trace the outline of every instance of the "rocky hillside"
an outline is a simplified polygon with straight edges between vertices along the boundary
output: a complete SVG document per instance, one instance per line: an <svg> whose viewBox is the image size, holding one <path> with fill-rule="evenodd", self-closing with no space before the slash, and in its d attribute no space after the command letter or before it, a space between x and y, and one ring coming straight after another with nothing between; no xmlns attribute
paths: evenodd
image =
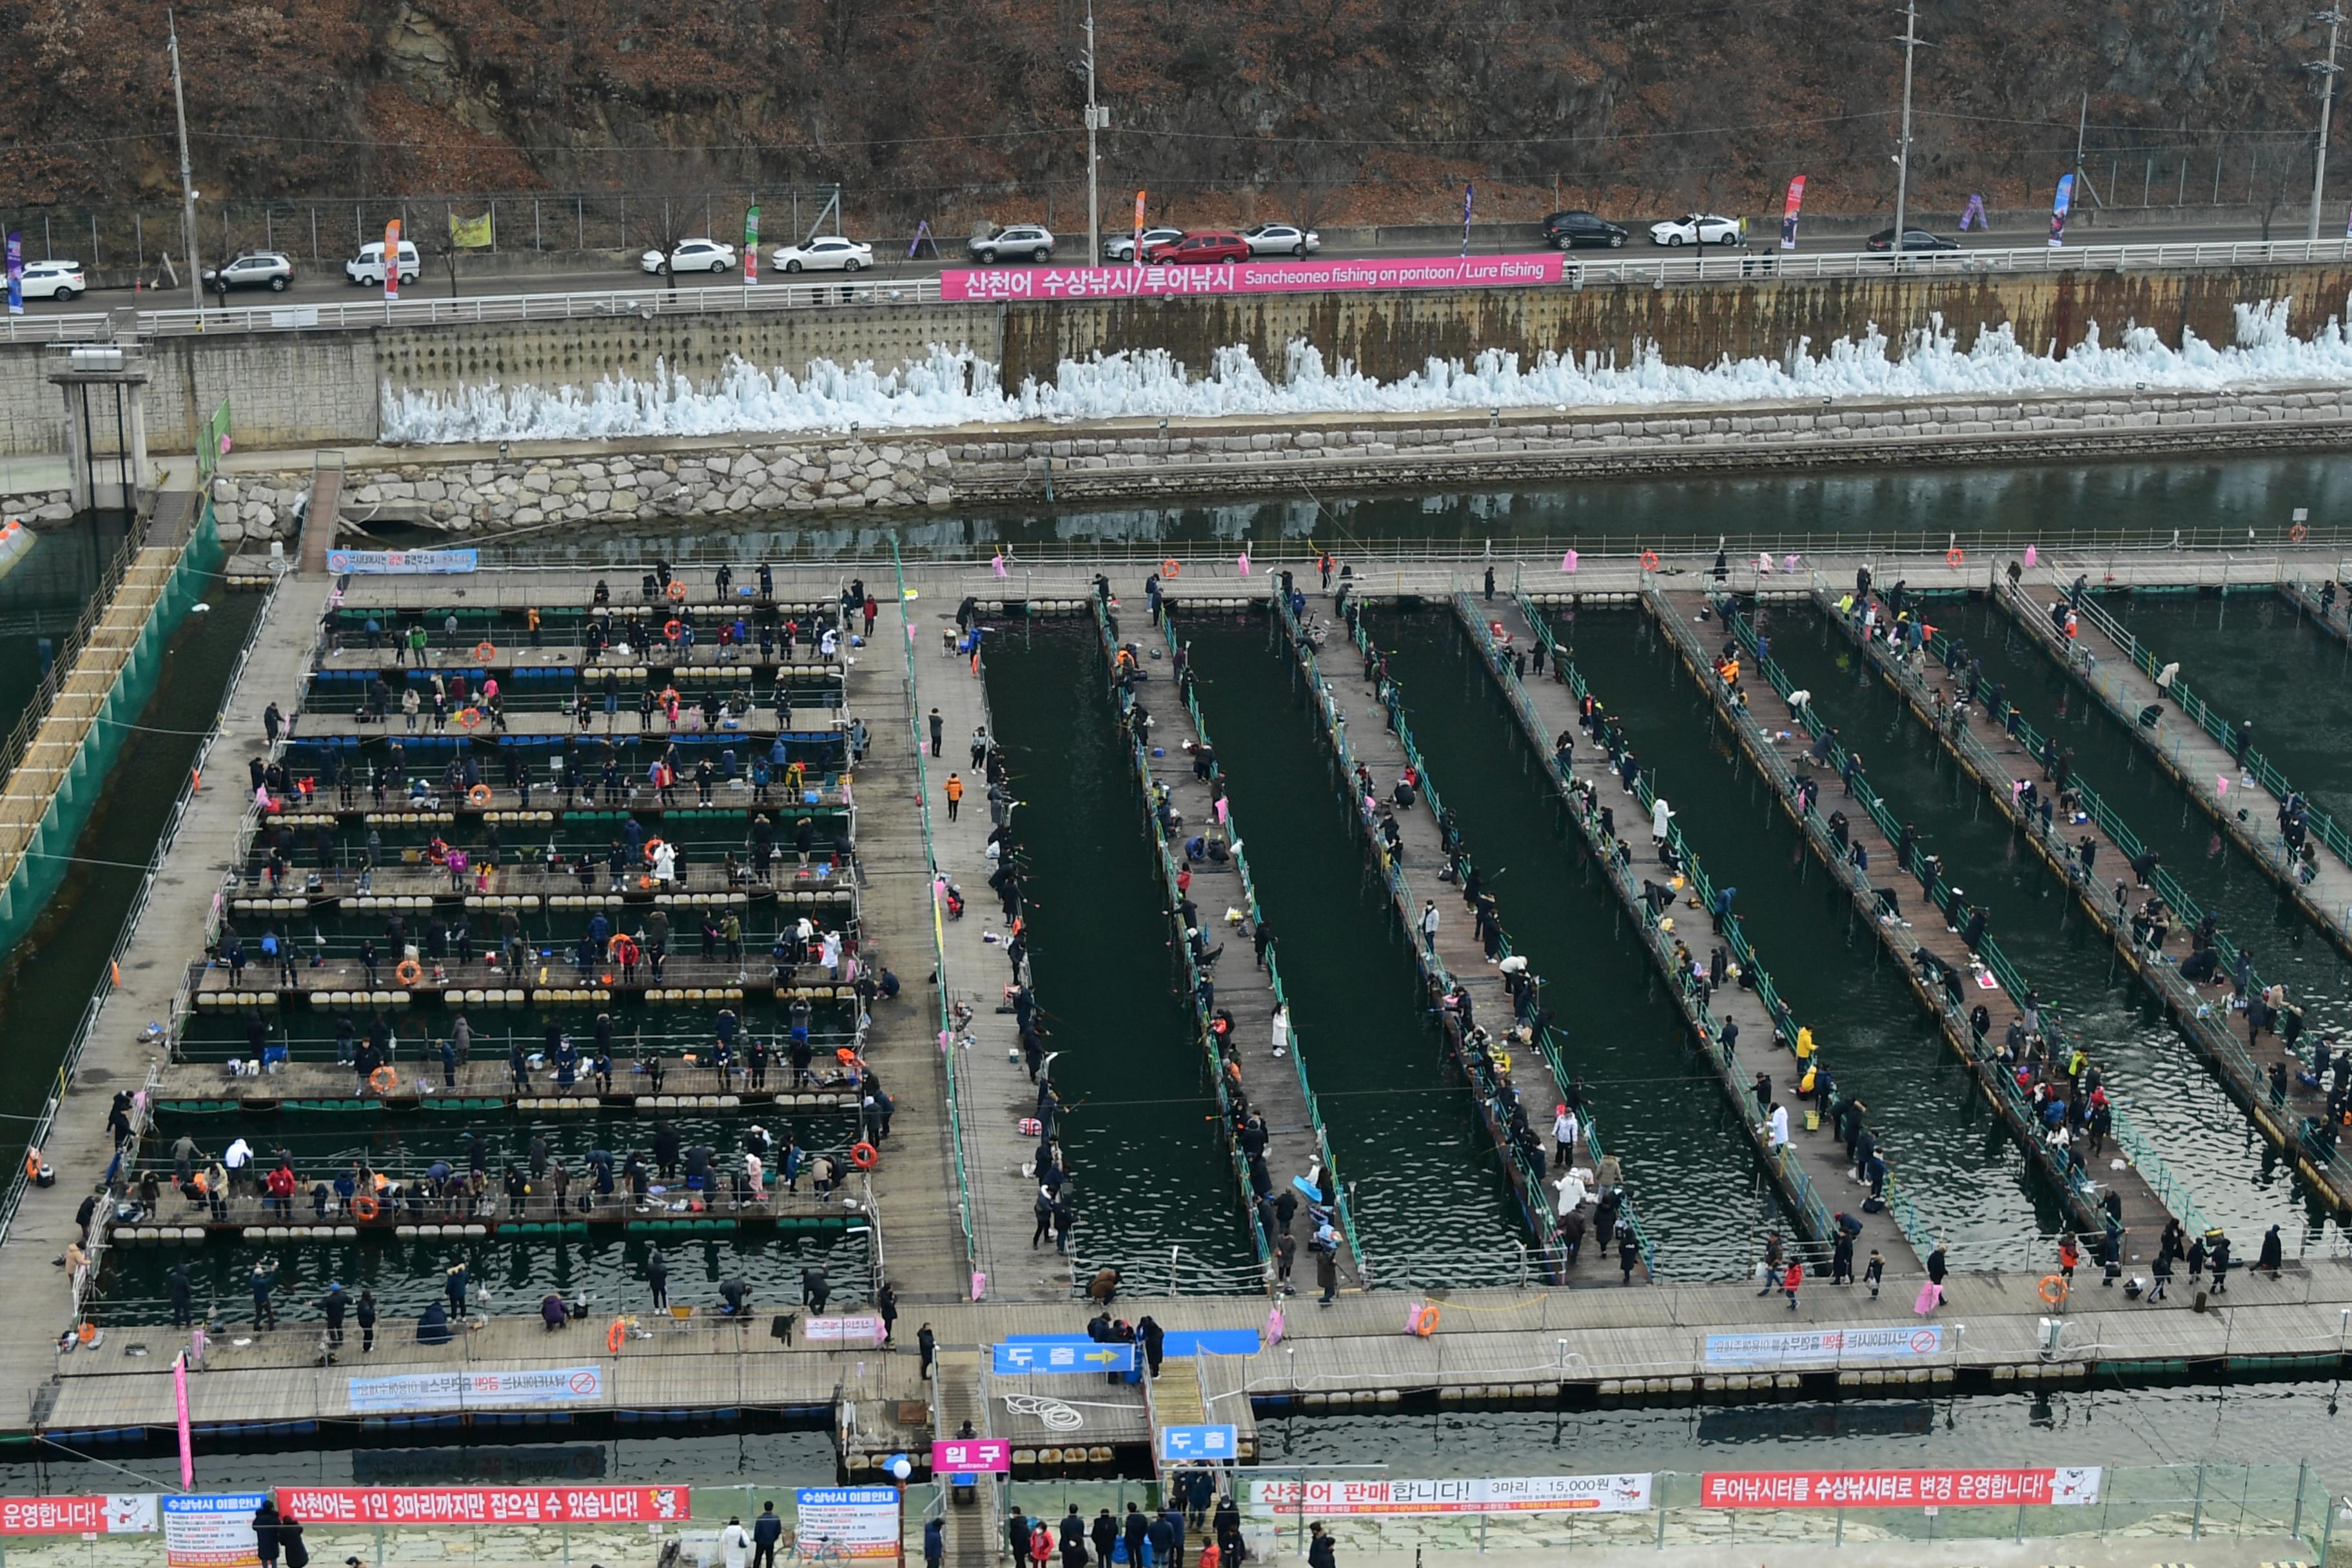
<svg viewBox="0 0 2352 1568"><path fill-rule="evenodd" d="M924 215L950 233L979 216L1083 212L1083 0L194 0L178 9L197 177L209 196L598 189L691 193L841 181L867 226L883 232ZM1815 210L1864 211L1891 201L1901 10L1872 0L1096 0L1107 192L1150 187L1156 216L1441 219L1458 212L1462 181L1481 182L1481 216L1517 216L1562 199L1633 212L1704 205L1767 214L1789 174L1807 173ZM1919 190L1938 207L1981 190L1995 205L2031 205L2072 161L2077 109L2087 89L2095 171L2113 154L2131 172L2118 198L2210 199L2218 164L2225 200L2306 183L2314 100L2304 63L2325 47L2300 8L2197 0L1922 0L1916 138ZM0 11L0 115L18 201L73 203L169 196L177 183L162 0L74 0Z"/></svg>

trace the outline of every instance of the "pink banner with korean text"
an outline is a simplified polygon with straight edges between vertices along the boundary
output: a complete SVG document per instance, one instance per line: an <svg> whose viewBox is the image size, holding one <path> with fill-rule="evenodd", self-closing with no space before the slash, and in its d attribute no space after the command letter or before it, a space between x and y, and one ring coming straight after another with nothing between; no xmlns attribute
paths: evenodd
<svg viewBox="0 0 2352 1568"><path fill-rule="evenodd" d="M1231 294L1535 286L1562 281L1564 260L1559 252L1528 255L1244 261L1204 266L1027 267L945 269L940 275L940 299L949 301L979 301L1150 298Z"/></svg>

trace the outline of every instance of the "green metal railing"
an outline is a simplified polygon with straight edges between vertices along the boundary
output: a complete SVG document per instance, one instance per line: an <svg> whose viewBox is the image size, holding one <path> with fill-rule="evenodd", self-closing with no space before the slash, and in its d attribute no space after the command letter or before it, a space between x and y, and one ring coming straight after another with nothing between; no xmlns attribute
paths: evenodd
<svg viewBox="0 0 2352 1568"><path fill-rule="evenodd" d="M1349 803L1349 816L1360 821L1362 816L1353 795L1358 764L1341 713L1289 604L1277 588L1268 600L1289 644L1299 660L1334 752ZM1516 1173L1526 1217L1547 1254L1562 1249L1552 1205L1545 1200L1543 1181L1526 1156L1497 1131L1497 1152ZM1374 862L1396 908L1402 911L1418 907L1409 877L1400 861L1375 852ZM1423 795L1433 819L1443 815L1438 796L1399 710L1391 708L1400 742L1422 780ZM1415 944L1417 960L1426 965L1432 984L1442 993L1456 983L1440 956ZM1480 1081L1465 1047L1456 1053L1474 1089ZM1637 1219L1629 1218L1647 1262L1652 1253ZM1557 1051L1547 1051L1556 1071Z"/></svg>
<svg viewBox="0 0 2352 1568"><path fill-rule="evenodd" d="M913 637L901 637L905 671L906 727L913 744L918 777L917 801L929 874L928 894L933 912L932 933L938 975L938 1037L945 1070L947 1110L956 1167L958 1215L969 1263L976 1267L980 1255L977 1246L971 1183L966 1155L961 1121L961 1089L958 1076L958 1051L953 1047L942 918L936 889L942 875L933 835L921 717L918 705ZM898 555L897 534L892 531L892 562L902 617L908 601L904 569Z"/></svg>
<svg viewBox="0 0 2352 1568"><path fill-rule="evenodd" d="M2094 914L2127 953L2140 977L2170 1005L2184 1031L2250 1102L2268 1094L2264 1071L2195 987L2157 954L2139 952L2110 914ZM2093 820L2129 862L2147 847L2084 774L2070 771L2068 782ZM2352 1157L2315 1138L2313 1121L2306 1116L2296 1122L2295 1140L2303 1155L2320 1159L2341 1191L2352 1191ZM1970 729L1961 725L1948 733L1980 782L1998 795L1993 782L2007 775L2007 770ZM2204 910L2169 872L2158 864L2150 877L2158 894L2191 930L2203 921ZM1925 702L1928 697L1923 675L1903 663L1888 660L1881 644L1864 644L1873 664ZM2047 836L2028 814L2021 826L2043 840L2078 885L2087 877L2054 823ZM2025 720L2013 702L2008 706L2016 718L2013 735L2037 758L2052 756L2054 742ZM2217 927L2216 951L2227 972L2234 973L2241 949ZM1939 629L1926 640L1926 654L1942 661L1954 646L1954 639ZM1825 595L1816 595L1818 606L1853 636L1852 623ZM2247 988L2257 994L2265 987L2249 961ZM2093 887L2091 903L2105 909Z"/></svg>
<svg viewBox="0 0 2352 1568"><path fill-rule="evenodd" d="M2170 1214L2197 1234L2209 1227L2185 1184L2177 1179L2132 1122L2121 1096L2111 1096L2111 1121L2117 1142L2132 1152L2139 1173ZM1784 700L1795 687L1784 669L1760 650L1754 627L1727 595L1715 600L1716 607L1767 680ZM2079 1165L2062 1169L2037 1141L2032 1155L2074 1201L2094 1211L2097 1204L2096 1184ZM1852 795L1872 817L1890 844L1900 844L1901 826L1866 775L1856 773ZM2022 1000L2032 989L1998 945L1989 935L1977 952L1997 981L2013 997ZM2010 1107L2029 1126L2039 1128L2041 1121L2030 1100L2016 1085L2012 1075L1993 1074ZM2042 1032L2052 1042L2053 1057L2061 1060L2069 1048L2066 1032L2046 1007L2041 1015ZM1810 702L1795 711L1797 720L1816 741L1827 731L1826 722ZM1946 994L1943 1010L1962 1040L1973 1037L1958 1002ZM1950 886L1939 875L1927 895L1939 910L1949 903ZM1833 766L1842 773L1849 752L1843 742L1832 741L1829 758ZM1919 855L1916 848L1911 862L1896 869L1916 877ZM1676 625L1670 607L1661 615L1663 624Z"/></svg>
<svg viewBox="0 0 2352 1568"><path fill-rule="evenodd" d="M1512 662L1505 657L1465 594L1455 594L1456 617L1472 631L1488 667L1501 681L1530 742L1540 749L1547 729ZM1724 921L1724 934L1775 1026L1792 1048L1797 1027L1793 1010L1784 1001L1745 932L1743 921L1733 915ZM1571 808L1590 847L1630 907L1643 915L1655 952L1664 958L1663 933L1654 931L1655 915L1639 891L1630 868L1618 865L1594 823ZM1579 700L1591 694L1590 684L1553 635L1547 618L1523 594L1514 590L1514 601ZM1923 1257L1936 1246L1935 1234L1891 1172L1884 1184L1884 1195L1900 1230ZM1705 907L1714 908L1715 887L1679 826L1669 823L1668 841ZM1645 810L1654 810L1656 793L1646 772L1637 782L1637 795ZM1783 1155L1782 1163L1817 1204L1821 1202L1803 1170ZM1704 1035L1711 1055L1717 1033L1702 998L1690 996L1700 1016L1708 1020ZM1723 1079L1742 1110L1748 1098L1731 1077ZM1567 801L1566 775L1552 768L1554 787ZM1720 1069L1727 1075L1730 1058L1720 1058ZM1817 1059L1826 1071L1826 1053L1817 1053Z"/></svg>

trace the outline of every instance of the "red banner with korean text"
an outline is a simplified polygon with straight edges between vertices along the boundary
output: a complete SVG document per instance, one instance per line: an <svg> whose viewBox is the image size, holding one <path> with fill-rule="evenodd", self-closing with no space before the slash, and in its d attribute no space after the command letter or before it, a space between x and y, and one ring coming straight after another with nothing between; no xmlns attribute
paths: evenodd
<svg viewBox="0 0 2352 1568"><path fill-rule="evenodd" d="M2087 1506L2099 1500L2102 1469L2094 1468L1706 1472L1702 1484L1702 1506L1713 1509L1829 1509L1900 1507Z"/></svg>
<svg viewBox="0 0 2352 1568"><path fill-rule="evenodd" d="M84 1495L0 1498L0 1535L103 1534L152 1533L158 1529L157 1493Z"/></svg>
<svg viewBox="0 0 2352 1568"><path fill-rule="evenodd" d="M280 1513L306 1521L422 1526L452 1524L656 1522L686 1521L690 1515L690 1489L684 1486L552 1486L502 1488L367 1488L296 1487L277 1489Z"/></svg>

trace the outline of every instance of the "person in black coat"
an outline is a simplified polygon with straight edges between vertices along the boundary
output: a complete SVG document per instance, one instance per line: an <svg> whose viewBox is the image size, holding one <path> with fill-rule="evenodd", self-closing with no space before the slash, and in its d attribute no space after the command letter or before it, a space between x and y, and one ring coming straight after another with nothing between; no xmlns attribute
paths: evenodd
<svg viewBox="0 0 2352 1568"><path fill-rule="evenodd" d="M1310 1526L1310 1540L1307 1561L1310 1568L1337 1568L1333 1538L1327 1533L1322 1524L1318 1522Z"/></svg>
<svg viewBox="0 0 2352 1568"><path fill-rule="evenodd" d="M251 1518L251 1526L256 1541L257 1554L264 1568L274 1568L280 1556L280 1519L274 1499L266 1499Z"/></svg>
<svg viewBox="0 0 2352 1568"><path fill-rule="evenodd" d="M1096 1561L1099 1563L1108 1564L1110 1561L1114 1546L1119 1536L1118 1527L1107 1505L1099 1512L1091 1526L1091 1536L1094 1545Z"/></svg>
<svg viewBox="0 0 2352 1568"><path fill-rule="evenodd" d="M1124 1532L1129 1562L1132 1565L1140 1565L1144 1561L1143 1552L1149 1531L1149 1523L1138 1507L1131 1502L1124 1521Z"/></svg>

